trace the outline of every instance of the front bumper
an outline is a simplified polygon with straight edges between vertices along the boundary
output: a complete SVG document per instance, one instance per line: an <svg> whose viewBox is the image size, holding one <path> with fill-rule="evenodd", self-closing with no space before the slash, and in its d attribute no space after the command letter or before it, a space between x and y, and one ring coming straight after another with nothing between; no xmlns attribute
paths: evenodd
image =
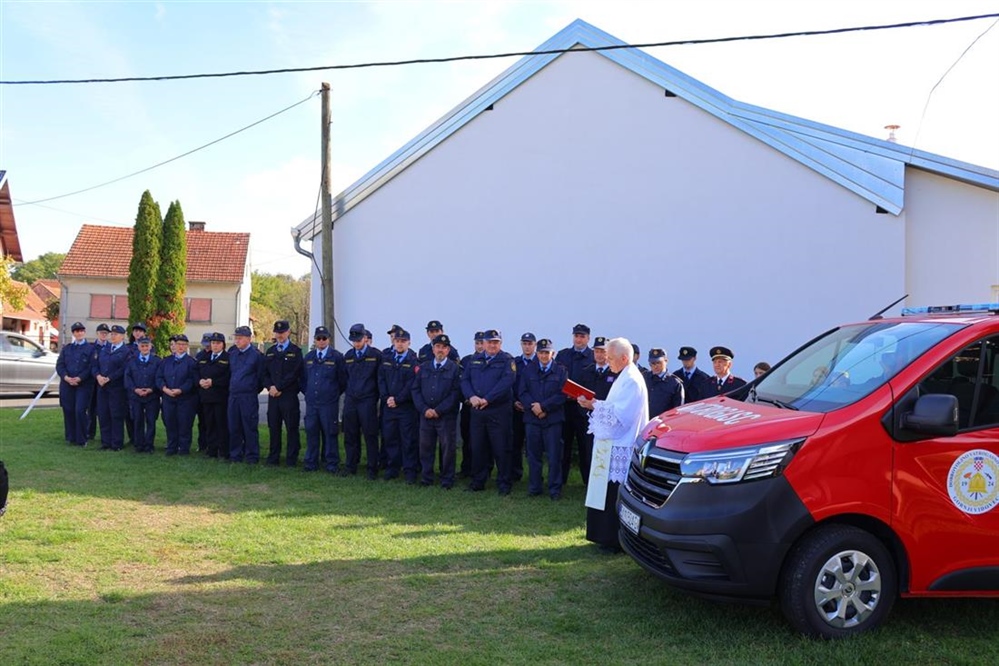
<svg viewBox="0 0 999 666"><path fill-rule="evenodd" d="M620 516L623 505L641 518L637 535L627 528L623 519L619 537L623 549L644 568L675 586L705 596L720 598L767 599L773 596L784 557L796 538L815 522L785 478L777 478L726 485L711 485L705 482L679 484L669 492L665 503L656 508L643 501L625 485L619 494L617 510Z"/></svg>

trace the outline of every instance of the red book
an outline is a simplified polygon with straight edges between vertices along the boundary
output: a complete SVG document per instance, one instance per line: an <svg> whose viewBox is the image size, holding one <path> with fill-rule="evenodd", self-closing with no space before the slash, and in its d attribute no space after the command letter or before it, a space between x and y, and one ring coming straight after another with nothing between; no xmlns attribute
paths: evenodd
<svg viewBox="0 0 999 666"><path fill-rule="evenodd" d="M593 400L595 396L595 392L571 380L567 379L562 388L562 392L570 398L575 399L582 397L588 400Z"/></svg>

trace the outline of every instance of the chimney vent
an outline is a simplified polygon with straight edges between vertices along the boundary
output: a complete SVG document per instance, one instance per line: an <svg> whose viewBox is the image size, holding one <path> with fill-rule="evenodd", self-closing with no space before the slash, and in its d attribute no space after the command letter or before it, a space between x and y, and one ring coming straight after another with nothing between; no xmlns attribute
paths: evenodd
<svg viewBox="0 0 999 666"><path fill-rule="evenodd" d="M202 221L189 221L189 231L205 231L206 222Z"/></svg>
<svg viewBox="0 0 999 666"><path fill-rule="evenodd" d="M889 130L889 135L886 140L893 143L898 143L894 132L902 127L897 124L890 124L885 126L884 125L884 129Z"/></svg>

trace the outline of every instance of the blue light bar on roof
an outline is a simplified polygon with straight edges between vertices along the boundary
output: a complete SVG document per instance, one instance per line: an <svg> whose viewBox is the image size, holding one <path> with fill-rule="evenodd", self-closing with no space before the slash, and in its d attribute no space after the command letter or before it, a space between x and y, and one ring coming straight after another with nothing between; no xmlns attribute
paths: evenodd
<svg viewBox="0 0 999 666"><path fill-rule="evenodd" d="M999 303L981 303L977 304L964 304L937 306L927 306L911 308L903 308L901 312L902 316L906 316L934 314L953 314L983 312L999 312Z"/></svg>

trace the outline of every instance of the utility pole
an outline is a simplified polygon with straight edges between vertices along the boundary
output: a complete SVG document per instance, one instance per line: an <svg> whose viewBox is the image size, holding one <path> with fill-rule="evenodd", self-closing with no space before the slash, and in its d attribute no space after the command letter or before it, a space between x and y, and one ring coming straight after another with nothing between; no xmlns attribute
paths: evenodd
<svg viewBox="0 0 999 666"><path fill-rule="evenodd" d="M331 329L331 346L335 349L336 336L332 334L335 329L334 310L333 253L331 194L331 141L330 132L331 120L330 97L330 84L324 81L321 86L322 103L321 108L322 173L321 190L322 240L321 251L322 263L323 324Z"/></svg>

